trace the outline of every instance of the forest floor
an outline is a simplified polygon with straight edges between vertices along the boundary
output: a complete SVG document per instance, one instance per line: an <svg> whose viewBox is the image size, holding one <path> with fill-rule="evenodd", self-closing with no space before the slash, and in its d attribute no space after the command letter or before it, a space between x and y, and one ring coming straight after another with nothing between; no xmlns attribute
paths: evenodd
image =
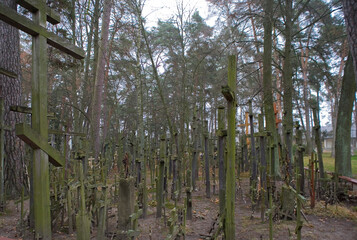
<svg viewBox="0 0 357 240"><path fill-rule="evenodd" d="M307 221L303 219L302 235L302 239L317 239L334 240L338 239L349 240L357 240L357 202L351 202L325 206L324 202L318 202L316 206L313 210L309 208L309 203L305 204L303 212L305 213ZM261 239L269 239L269 228L268 221L262 222L260 216L260 211L252 212L249 194L249 179L246 177L241 180L239 191L237 191L235 215L236 233L236 239L246 240ZM213 195L209 200L205 196L205 185L199 180L197 191L193 191L193 220L187 220L186 229L186 239L205 239L209 232L218 215L219 207L218 195ZM0 215L0 240L8 238L15 239L33 239L33 234L27 230L22 232L19 223L20 215L19 204L14 204L14 201L8 201L6 212ZM153 206L149 206L147 219L139 219L139 226L140 234L138 239L150 239L154 240L165 239L168 233L168 228L164 222L163 218L157 220L155 215L156 209L153 203ZM274 239L279 239L283 240L292 239L296 239L295 231L296 221L275 219L273 229L273 233ZM61 231L55 232L52 239L76 239L75 234L70 235L66 233L66 228ZM115 232L116 219L114 217L109 220L108 232ZM28 199L25 203L25 212L28 212ZM109 216L113 214L116 209L111 207ZM91 235L92 239L96 239L94 230ZM154 196L149 195L149 203ZM169 214L167 210L166 215Z"/></svg>

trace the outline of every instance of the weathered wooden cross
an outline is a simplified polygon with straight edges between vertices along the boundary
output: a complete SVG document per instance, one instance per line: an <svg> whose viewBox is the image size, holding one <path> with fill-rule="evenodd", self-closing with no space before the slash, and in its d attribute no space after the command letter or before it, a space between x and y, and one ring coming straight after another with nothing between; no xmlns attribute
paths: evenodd
<svg viewBox="0 0 357 240"><path fill-rule="evenodd" d="M282 123L282 121L280 117L280 112L278 107L277 109L277 105L275 101L273 105L274 106L275 122L277 130L280 123Z"/></svg>
<svg viewBox="0 0 357 240"><path fill-rule="evenodd" d="M238 125L238 127L244 128L245 126L245 133L248 137L249 132L249 128L250 124L249 119L249 112L245 112L245 123L241 124ZM247 145L250 146L250 138L247 137L246 140ZM258 123L254 122L254 126L255 125Z"/></svg>
<svg viewBox="0 0 357 240"><path fill-rule="evenodd" d="M32 46L32 127L23 123L16 125L16 133L20 138L34 149L33 156L33 170L32 174L33 182L34 206L35 230L36 238L45 239L51 239L50 195L49 186L49 161L56 166L63 166L64 162L64 157L47 143L48 134L47 105L47 44L48 44L78 59L84 59L84 52L80 49L46 29L47 22L57 25L60 21L60 15L47 7L45 0L17 0L18 4L33 13L33 20L29 19L0 2L0 20L1 20L33 36Z"/></svg>

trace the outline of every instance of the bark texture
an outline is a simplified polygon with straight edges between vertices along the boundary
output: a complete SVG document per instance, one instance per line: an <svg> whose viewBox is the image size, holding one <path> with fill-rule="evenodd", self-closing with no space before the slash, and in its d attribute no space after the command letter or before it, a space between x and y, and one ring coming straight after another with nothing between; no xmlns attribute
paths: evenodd
<svg viewBox="0 0 357 240"><path fill-rule="evenodd" d="M110 16L112 4L112 0L106 0L104 3L103 20L102 25L101 42L98 55L98 62L96 75L95 80L95 86L93 103L92 122L92 132L94 147L93 145L94 155L95 159L98 159L100 148L100 123L101 111L103 92L103 86L105 74L105 67L107 52L109 29Z"/></svg>
<svg viewBox="0 0 357 240"><path fill-rule="evenodd" d="M14 129L16 123L18 123L22 120L20 114L9 111L9 106L14 105L21 105L21 75L20 60L19 31L15 28L1 21L0 22L0 67L13 73L17 74L17 78L11 78L0 74L0 96L4 96L4 107L5 105L4 121L5 125ZM19 194L23 186L28 189L26 166L24 160L24 144L15 136L15 130L5 132L5 157L4 161L5 165L4 169L6 194L10 195ZM16 10L16 0L3 0L2 3Z"/></svg>
<svg viewBox="0 0 357 240"><path fill-rule="evenodd" d="M292 76L291 53L291 46L292 38L291 34L292 24L292 0L286 0L286 6L285 10L286 14L285 35L286 40L285 41L284 59L283 74L283 78L284 96L283 100L284 106L284 128L285 142L288 159L289 173L290 177L292 172L291 173L292 153L292 144L293 122L293 110L292 101L293 85Z"/></svg>
<svg viewBox="0 0 357 240"><path fill-rule="evenodd" d="M264 108L266 119L266 126L268 131L271 132L273 141L270 145L276 144L274 145L277 146L278 139L275 122L275 117L273 104L272 83L272 29L273 7L274 1L270 0L266 0L264 6L265 13L264 20L264 43L263 66L263 93L264 95L263 100ZM274 158L271 165L273 175L280 175L279 161L278 156L277 148L274 148Z"/></svg>
<svg viewBox="0 0 357 240"><path fill-rule="evenodd" d="M336 173L346 176L352 176L351 159L351 132L352 114L353 106L355 98L356 86L354 71L351 56L349 56L345 66L344 75L342 82L342 86L339 104L338 110L336 132L336 137L335 148L336 152L335 161L335 169Z"/></svg>
<svg viewBox="0 0 357 240"><path fill-rule="evenodd" d="M354 73L356 77L357 75L357 1L353 0L342 0L345 19L349 44L350 50L353 58L354 68ZM357 82L357 80L355 77L355 81Z"/></svg>

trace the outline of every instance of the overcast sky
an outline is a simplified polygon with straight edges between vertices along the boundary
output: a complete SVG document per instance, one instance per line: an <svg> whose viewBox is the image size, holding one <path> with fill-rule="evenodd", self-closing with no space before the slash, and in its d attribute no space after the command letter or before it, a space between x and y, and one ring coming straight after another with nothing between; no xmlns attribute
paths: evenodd
<svg viewBox="0 0 357 240"><path fill-rule="evenodd" d="M177 12L177 7L176 9L177 2L181 2L181 0L146 0L145 5L143 11L143 15L147 20L147 26L156 26L158 19L165 20L172 16ZM204 0L183 0L184 6L187 10L197 9L202 17L206 19L208 15L208 3Z"/></svg>

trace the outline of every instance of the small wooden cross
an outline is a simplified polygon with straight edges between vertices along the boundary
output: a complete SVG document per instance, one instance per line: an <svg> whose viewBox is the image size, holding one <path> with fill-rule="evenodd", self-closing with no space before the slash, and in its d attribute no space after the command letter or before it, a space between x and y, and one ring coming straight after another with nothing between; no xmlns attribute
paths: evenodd
<svg viewBox="0 0 357 240"><path fill-rule="evenodd" d="M276 128L278 128L278 126L282 121L279 116L280 114L279 115L279 110L278 110L276 102L274 102L273 107L274 105L274 110L275 118Z"/></svg>
<svg viewBox="0 0 357 240"><path fill-rule="evenodd" d="M32 111L32 127L22 124L16 125L16 131L19 137L33 148L33 165L32 169L34 205L35 234L43 239L51 239L50 195L49 186L49 161L56 166L63 166L64 162L63 158L59 152L51 147L47 142L48 134L47 103L47 69L48 65L47 56L47 44L52 46L72 56L77 59L84 59L84 51L46 29L47 22L54 24L60 23L60 15L56 13L46 5L46 0L17 0L18 4L33 13L32 20L20 14L0 2L0 20L1 20L33 36L32 45L32 100L31 105Z"/></svg>
<svg viewBox="0 0 357 240"><path fill-rule="evenodd" d="M237 125L239 126L237 127L241 127L244 128L245 126L245 133L248 137L249 134L249 125L250 127L249 118L249 112L245 112L245 123ZM249 146L250 144L250 139L251 138L247 137L246 140L247 145ZM255 125L258 123L254 122L254 126Z"/></svg>

